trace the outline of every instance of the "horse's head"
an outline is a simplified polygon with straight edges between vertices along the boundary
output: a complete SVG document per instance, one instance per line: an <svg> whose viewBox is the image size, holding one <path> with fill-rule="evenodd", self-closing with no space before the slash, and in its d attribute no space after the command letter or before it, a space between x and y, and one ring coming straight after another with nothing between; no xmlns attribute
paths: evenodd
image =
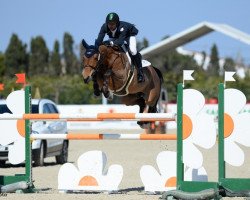
<svg viewBox="0 0 250 200"><path fill-rule="evenodd" d="M96 72L98 64L99 57L99 53L94 46L89 46L83 39L82 43L86 50L86 51L83 57L83 68L82 75L85 83L87 83L92 80L92 75Z"/></svg>
<svg viewBox="0 0 250 200"><path fill-rule="evenodd" d="M83 57L83 68L82 75L85 83L87 83L92 80L92 76L99 71L106 72L104 71L108 69L108 67L113 67L115 61L117 57L117 47L112 47L104 43L105 44L100 45L98 51L95 46L90 46L84 41L86 40L82 40L82 45L85 47L86 51Z"/></svg>

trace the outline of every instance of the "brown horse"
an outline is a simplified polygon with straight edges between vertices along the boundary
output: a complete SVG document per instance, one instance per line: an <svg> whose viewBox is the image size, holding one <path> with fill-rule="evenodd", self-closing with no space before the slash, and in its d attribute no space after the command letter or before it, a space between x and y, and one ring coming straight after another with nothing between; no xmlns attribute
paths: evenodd
<svg viewBox="0 0 250 200"><path fill-rule="evenodd" d="M161 72L156 68L151 65L147 67L143 67L144 78L145 78L144 82L138 83L137 78L137 69L132 65L131 65L127 55L123 52L118 50L117 47L113 47L105 45L100 46L98 52L93 46L89 46L83 41L83 45L86 49L86 51L83 60L83 68L82 75L85 83L87 83L91 80L93 80L94 94L98 96L102 92L107 99L113 94L117 96L121 96L121 100L123 104L128 105L138 105L140 109L140 113L144 112L153 113L157 112L157 103L160 95L161 87L163 80ZM137 123L142 126L145 123L141 122Z"/></svg>

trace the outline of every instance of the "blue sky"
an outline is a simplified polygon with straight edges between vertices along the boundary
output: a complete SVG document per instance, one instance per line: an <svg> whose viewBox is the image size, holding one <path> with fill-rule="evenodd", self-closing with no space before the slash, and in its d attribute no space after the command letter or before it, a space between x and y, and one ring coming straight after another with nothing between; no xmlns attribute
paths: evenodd
<svg viewBox="0 0 250 200"><path fill-rule="evenodd" d="M147 38L151 44L159 42L164 36L175 34L187 28L203 21L207 21L217 23L224 23L250 34L250 0L153 0L128 0L124 1L114 0L36 0L0 0L0 51L5 52L12 33L16 33L22 41L29 45L31 38L39 35L43 36L49 49L52 50L53 44L57 38L61 44L64 32L69 32L73 37L76 44L80 43L81 39L85 38L89 43L93 43L98 33L101 26L104 22L107 14L112 11L117 12L120 16L121 20L135 24L139 31L138 39ZM200 51L204 50L209 53L213 43L217 44L221 56L229 56L235 58L240 54L243 56L245 62L250 64L250 46L233 39L220 33L214 32L184 46L186 49Z"/></svg>

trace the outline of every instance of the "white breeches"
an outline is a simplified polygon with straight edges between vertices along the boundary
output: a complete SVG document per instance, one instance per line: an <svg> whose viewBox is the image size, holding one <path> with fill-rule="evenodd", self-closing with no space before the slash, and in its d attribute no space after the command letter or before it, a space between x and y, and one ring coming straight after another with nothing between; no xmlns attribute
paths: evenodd
<svg viewBox="0 0 250 200"><path fill-rule="evenodd" d="M129 41L129 50L130 52L133 56L137 54L137 48L136 37L134 36L130 36ZM113 41L116 39L112 38L109 38L109 41ZM127 50L123 47L121 47L124 49L125 52ZM125 42L126 44L126 41Z"/></svg>
<svg viewBox="0 0 250 200"><path fill-rule="evenodd" d="M131 36L129 39L129 47L130 51L133 56L137 54L136 38L135 36Z"/></svg>

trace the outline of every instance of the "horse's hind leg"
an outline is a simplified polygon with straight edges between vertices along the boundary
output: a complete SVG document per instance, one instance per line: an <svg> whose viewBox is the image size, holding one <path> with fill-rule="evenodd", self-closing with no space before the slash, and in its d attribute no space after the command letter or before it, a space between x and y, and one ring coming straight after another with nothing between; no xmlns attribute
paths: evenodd
<svg viewBox="0 0 250 200"><path fill-rule="evenodd" d="M139 105L139 112L142 113L144 112L146 107L145 101L142 97L137 100L137 105Z"/></svg>
<svg viewBox="0 0 250 200"><path fill-rule="evenodd" d="M151 85L152 85L151 89L147 90L147 92L145 94L145 101L146 103L149 107L149 111L150 113L154 113L157 112L157 104L160 96L161 90L162 81L160 77L158 75L155 70L150 70L152 79L152 81Z"/></svg>
<svg viewBox="0 0 250 200"><path fill-rule="evenodd" d="M139 112L142 113L144 112L147 106L146 107L145 100L142 98L144 97L138 96L140 94L129 94L129 95L122 97L121 102L126 105L128 106L129 105L138 105L139 107ZM142 121L138 121L137 123L142 129L145 122Z"/></svg>
<svg viewBox="0 0 250 200"><path fill-rule="evenodd" d="M138 105L139 107L139 112L142 113L144 112L146 107L145 100L138 94L128 94L130 95L123 96L121 99L121 103L122 103L128 106L131 105Z"/></svg>
<svg viewBox="0 0 250 200"><path fill-rule="evenodd" d="M146 104L150 107L149 108L148 112L151 113L156 113L157 111L157 105L160 95L161 89L161 85L160 80L154 80L154 87L148 91L148 94L147 92L145 96L145 100Z"/></svg>
<svg viewBox="0 0 250 200"><path fill-rule="evenodd" d="M148 113L157 113L157 104L153 105L155 106L149 106Z"/></svg>
<svg viewBox="0 0 250 200"><path fill-rule="evenodd" d="M134 105L138 105L137 102L137 100L136 95L132 94L127 94L129 95L123 96L121 98L121 103L126 105L129 106Z"/></svg>
<svg viewBox="0 0 250 200"><path fill-rule="evenodd" d="M146 104L144 99L142 98L144 97L139 97L141 98L137 99L137 105L139 105L139 112L142 113L148 112L148 106ZM137 124L142 128L148 128L144 126L147 125L148 125L149 122L143 121L138 121Z"/></svg>

